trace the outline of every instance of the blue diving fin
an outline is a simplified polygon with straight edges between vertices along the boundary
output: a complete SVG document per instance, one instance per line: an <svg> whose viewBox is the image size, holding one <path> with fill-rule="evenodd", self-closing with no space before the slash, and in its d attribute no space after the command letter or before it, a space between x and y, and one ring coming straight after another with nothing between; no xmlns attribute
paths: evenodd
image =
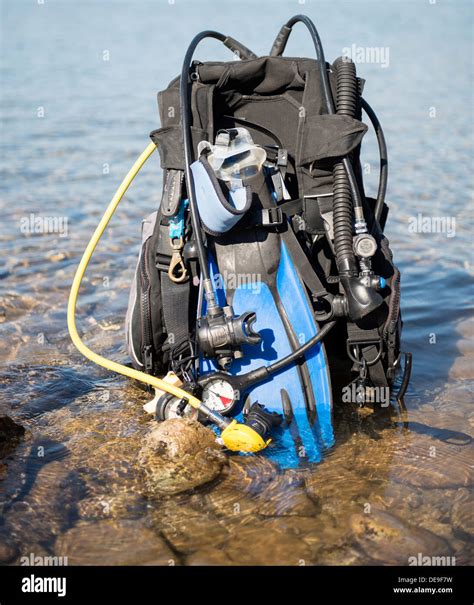
<svg viewBox="0 0 474 605"><path fill-rule="evenodd" d="M253 327L263 337L259 345L243 345L241 358L232 363L229 372L234 375L244 374L263 365L268 365L289 354L318 333L318 325L305 287L280 233L256 228L241 230L233 237L231 232L215 240L213 255L209 254L209 265L219 303L232 305L236 314L252 311L256 313L256 322ZM242 406L259 401L266 409L283 415L284 421L273 433L273 441L265 451L265 455L277 462L282 468L292 468L321 460L323 450L332 446L334 441L332 422L332 397L329 371L323 343L317 343L300 362L290 365L264 382L250 387L248 391L240 394L242 405L236 412L242 415ZM213 360L200 358L200 375L215 371L219 368ZM201 310L205 315L205 302Z"/></svg>

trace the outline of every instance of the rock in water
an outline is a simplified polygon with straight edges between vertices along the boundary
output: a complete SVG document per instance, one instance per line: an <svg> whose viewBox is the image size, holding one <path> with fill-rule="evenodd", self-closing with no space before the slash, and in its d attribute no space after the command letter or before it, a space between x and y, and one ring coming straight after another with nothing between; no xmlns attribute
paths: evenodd
<svg viewBox="0 0 474 605"><path fill-rule="evenodd" d="M390 472L392 480L418 488L430 489L447 488L462 488L472 486L472 470L470 466L474 447L470 444L461 446L444 442L440 440L418 435L409 447L398 447L394 449Z"/></svg>
<svg viewBox="0 0 474 605"><path fill-rule="evenodd" d="M357 542L367 555L376 561L386 564L408 565L410 556L416 556L418 552L424 555L448 556L452 553L450 547L445 540L425 529L404 522L396 516L372 508L370 514L355 514L351 516L350 523L354 536Z"/></svg>
<svg viewBox="0 0 474 605"><path fill-rule="evenodd" d="M210 566L233 565L232 561L227 556L224 552L216 548L209 547L205 547L198 551L197 551L186 558L185 564L189 566Z"/></svg>
<svg viewBox="0 0 474 605"><path fill-rule="evenodd" d="M0 458L8 456L18 445L25 432L24 428L16 423L8 416L0 416Z"/></svg>
<svg viewBox="0 0 474 605"><path fill-rule="evenodd" d="M470 496L466 498L459 498L455 501L451 510L451 521L454 531L454 533L462 539L470 541L474 538L474 498Z"/></svg>
<svg viewBox="0 0 474 605"><path fill-rule="evenodd" d="M8 563L14 560L18 555L18 547L14 544L9 544L3 541L3 537L0 535L0 564L3 565Z"/></svg>
<svg viewBox="0 0 474 605"><path fill-rule="evenodd" d="M178 494L209 482L219 475L226 461L226 457L215 440L215 434L196 421L188 419L175 418L161 422L145 439L145 443L139 453L139 461L145 474L148 491L153 494L162 495Z"/></svg>
<svg viewBox="0 0 474 605"><path fill-rule="evenodd" d="M222 548L227 555L235 564L242 565L287 565L296 566L310 564L312 560L312 550L301 538L289 533L274 529L270 531L265 527L256 527L248 526L239 528Z"/></svg>
<svg viewBox="0 0 474 605"><path fill-rule="evenodd" d="M103 520L93 523L82 521L59 537L55 546L55 555L66 556L70 565L174 565L179 563L174 554L162 539L150 529L144 528L139 523L128 521L115 522L111 520Z"/></svg>
<svg viewBox="0 0 474 605"><path fill-rule="evenodd" d="M449 371L449 378L453 380L472 380L474 377L474 365L472 362L472 356L462 356L456 358L452 366Z"/></svg>

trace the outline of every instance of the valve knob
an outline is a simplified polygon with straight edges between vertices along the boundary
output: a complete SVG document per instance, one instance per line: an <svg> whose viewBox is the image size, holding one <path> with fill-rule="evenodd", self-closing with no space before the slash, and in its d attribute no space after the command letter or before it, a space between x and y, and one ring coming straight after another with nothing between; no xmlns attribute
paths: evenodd
<svg viewBox="0 0 474 605"><path fill-rule="evenodd" d="M377 249L377 245L376 241L373 236L367 233L363 233L356 236L353 241L353 246L354 252L358 257L363 258L368 258L372 257L375 253Z"/></svg>

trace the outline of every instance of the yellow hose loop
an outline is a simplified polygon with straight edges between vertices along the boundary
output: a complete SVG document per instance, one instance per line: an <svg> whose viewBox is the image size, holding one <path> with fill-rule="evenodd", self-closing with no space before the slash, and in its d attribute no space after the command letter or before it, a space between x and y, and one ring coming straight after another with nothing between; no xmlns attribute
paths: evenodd
<svg viewBox="0 0 474 605"><path fill-rule="evenodd" d="M103 233L127 189L143 165L156 148L155 143L150 143L137 159L117 190L89 242L76 271L69 296L67 314L67 323L70 336L77 349L87 358L100 366L128 377L148 384L157 389L163 390L179 398L187 400L192 407L199 409L201 405L200 400L187 392L158 378L105 358L89 349L82 341L77 331L75 315L78 294L82 280L92 255Z"/></svg>

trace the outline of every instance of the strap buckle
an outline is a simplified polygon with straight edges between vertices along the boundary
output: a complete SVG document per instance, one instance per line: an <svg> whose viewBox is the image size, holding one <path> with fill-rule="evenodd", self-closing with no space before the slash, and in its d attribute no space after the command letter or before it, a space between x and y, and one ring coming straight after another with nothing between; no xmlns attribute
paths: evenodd
<svg viewBox="0 0 474 605"><path fill-rule="evenodd" d="M282 167L286 167L288 163L288 151L285 149L279 148L277 154L277 166Z"/></svg>
<svg viewBox="0 0 474 605"><path fill-rule="evenodd" d="M284 218L283 213L279 207L273 207L269 208L262 209L261 222L262 226L266 226L266 227L282 225Z"/></svg>

